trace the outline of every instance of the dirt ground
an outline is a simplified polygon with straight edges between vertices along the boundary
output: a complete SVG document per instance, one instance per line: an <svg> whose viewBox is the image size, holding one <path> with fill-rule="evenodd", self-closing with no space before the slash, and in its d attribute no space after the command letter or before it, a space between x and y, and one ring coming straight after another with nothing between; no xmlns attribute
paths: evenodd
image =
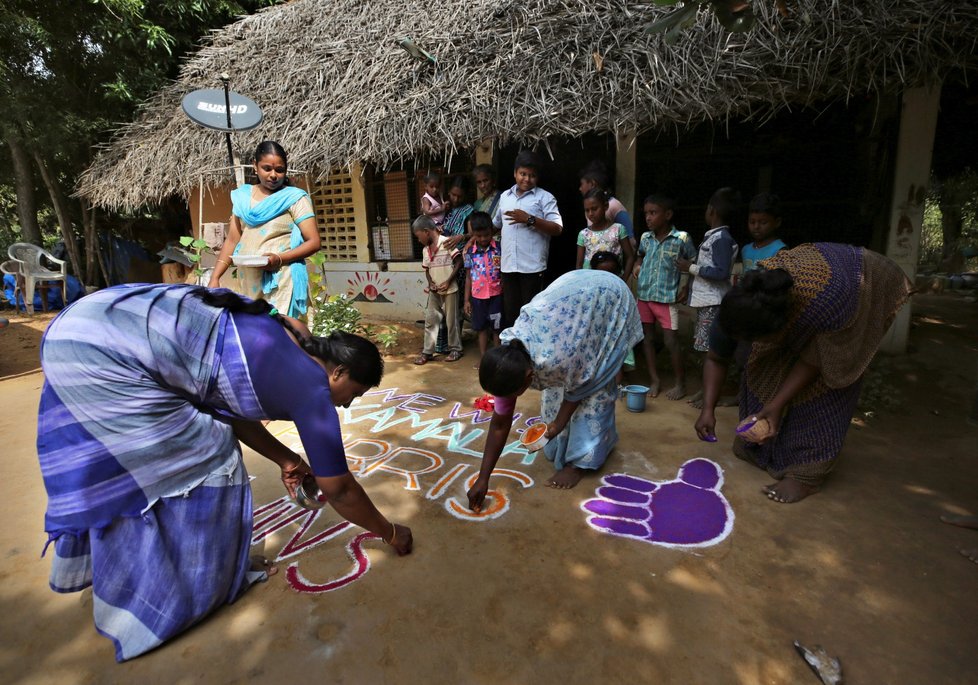
<svg viewBox="0 0 978 685"><path fill-rule="evenodd" d="M759 494L769 477L732 457L728 443L702 444L691 429L696 412L685 404L656 398L644 413L618 412L619 445L602 473L623 472L659 481L673 479L680 465L692 457L710 458L724 468L723 492L736 516L731 534L716 545L683 551L600 533L588 526L580 503L593 495L602 474L585 478L576 490L558 493L543 486L552 469L542 456L505 455L499 463L510 475L494 478L496 517L472 521L459 512L467 478L475 473L483 439L468 413L478 394L472 341L460 363L414 367L406 353L389 358L383 393L363 397L345 415L344 434L364 486L382 511L414 529L415 554L399 559L377 541L366 541L359 562L344 551L358 531L342 527L331 509L287 523L279 499L284 494L273 465L246 451L256 507L256 550L281 558L278 574L162 648L118 666L110 643L93 629L91 592L57 595L47 588L48 559L42 559L44 494L34 448L37 402L42 379L35 356L45 319L18 317L0 336L0 426L4 472L0 487L0 616L0 671L9 683L247 683L253 682L410 683L818 683L791 644L822 645L841 659L848 683L977 683L973 649L978 640L978 567L958 554L957 547L978 547L978 532L943 525L941 513L978 514L978 429L966 421L975 398L978 306L956 293L916 298L911 354L881 360L872 378L872 415L850 432L840 464L824 491L797 505L777 505ZM733 433L735 409L719 410L718 432ZM517 405L525 419L536 414L538 395L530 393ZM296 438L287 424L271 424L288 444Z"/></svg>

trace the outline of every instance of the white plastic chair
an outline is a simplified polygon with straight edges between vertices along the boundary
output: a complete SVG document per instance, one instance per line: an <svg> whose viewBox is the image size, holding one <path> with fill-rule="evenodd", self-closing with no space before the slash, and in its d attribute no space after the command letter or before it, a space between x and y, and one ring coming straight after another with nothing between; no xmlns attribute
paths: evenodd
<svg viewBox="0 0 978 685"><path fill-rule="evenodd" d="M66 261L60 260L41 247L28 243L15 243L9 247L8 254L11 259L18 262L21 275L24 281L24 303L28 314L33 315L34 311L34 293L36 284L51 281L61 281L62 297L63 306L67 304L66 280L67 274L67 268ZM58 266L61 271L54 271L45 267L41 259L42 256L48 261Z"/></svg>
<svg viewBox="0 0 978 685"><path fill-rule="evenodd" d="M18 296L21 290L22 283L23 279L22 278L18 261L11 259L0 263L0 272L14 276L14 307L17 308Z"/></svg>

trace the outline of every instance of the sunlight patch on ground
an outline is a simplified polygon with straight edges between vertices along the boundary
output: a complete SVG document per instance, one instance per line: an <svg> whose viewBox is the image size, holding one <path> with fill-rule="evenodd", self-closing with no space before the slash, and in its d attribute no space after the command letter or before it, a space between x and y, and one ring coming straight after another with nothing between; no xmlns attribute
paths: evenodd
<svg viewBox="0 0 978 685"><path fill-rule="evenodd" d="M649 616L644 616L639 619L636 633L636 637L639 644L655 652L665 652L672 646L673 642L669 634L665 619L661 617Z"/></svg>
<svg viewBox="0 0 978 685"><path fill-rule="evenodd" d="M580 580L590 580L594 575L593 569L589 566L579 563L572 563L569 569L570 575L574 578Z"/></svg>
<svg viewBox="0 0 978 685"><path fill-rule="evenodd" d="M666 573L666 579L670 582L683 588L694 592L719 596L723 594L723 590L720 584L712 579L698 576L686 569L682 568L675 568Z"/></svg>

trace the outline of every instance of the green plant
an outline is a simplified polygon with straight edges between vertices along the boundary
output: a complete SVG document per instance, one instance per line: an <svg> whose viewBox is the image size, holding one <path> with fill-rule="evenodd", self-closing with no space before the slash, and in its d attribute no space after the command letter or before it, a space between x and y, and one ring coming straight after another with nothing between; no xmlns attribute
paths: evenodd
<svg viewBox="0 0 978 685"><path fill-rule="evenodd" d="M315 275L311 274L309 284L310 298L317 308L325 302L328 296L326 278L324 267L325 261L325 255L322 251L318 251L306 260L315 267Z"/></svg>
<svg viewBox="0 0 978 685"><path fill-rule="evenodd" d="M395 326L386 326L383 330L373 333L369 336L373 340L381 345L383 353L389 352L397 343L401 331Z"/></svg>
<svg viewBox="0 0 978 685"><path fill-rule="evenodd" d="M317 301L317 306L313 317L312 334L318 336L327 336L334 331L341 331L349 333L362 334L364 326L360 323L361 313L356 308L352 299L343 295L323 296L321 301Z"/></svg>
<svg viewBox="0 0 978 685"><path fill-rule="evenodd" d="M182 236L179 241L182 247L189 248L193 251L188 257L190 261L194 263L195 267L194 272L195 276L201 277L204 273L200 266L201 255L206 252L212 254L214 253L207 245L206 241L200 238L195 239L189 236Z"/></svg>

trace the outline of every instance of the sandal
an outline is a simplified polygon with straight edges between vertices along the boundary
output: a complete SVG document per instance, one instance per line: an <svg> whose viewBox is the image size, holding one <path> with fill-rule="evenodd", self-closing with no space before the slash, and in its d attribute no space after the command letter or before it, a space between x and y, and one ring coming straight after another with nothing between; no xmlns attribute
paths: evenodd
<svg viewBox="0 0 978 685"><path fill-rule="evenodd" d="M456 350L449 353L445 360L447 362L453 362L457 361L462 357L462 353Z"/></svg>
<svg viewBox="0 0 978 685"><path fill-rule="evenodd" d="M416 365L423 365L427 363L433 359L433 355L422 353L415 358L414 363Z"/></svg>

